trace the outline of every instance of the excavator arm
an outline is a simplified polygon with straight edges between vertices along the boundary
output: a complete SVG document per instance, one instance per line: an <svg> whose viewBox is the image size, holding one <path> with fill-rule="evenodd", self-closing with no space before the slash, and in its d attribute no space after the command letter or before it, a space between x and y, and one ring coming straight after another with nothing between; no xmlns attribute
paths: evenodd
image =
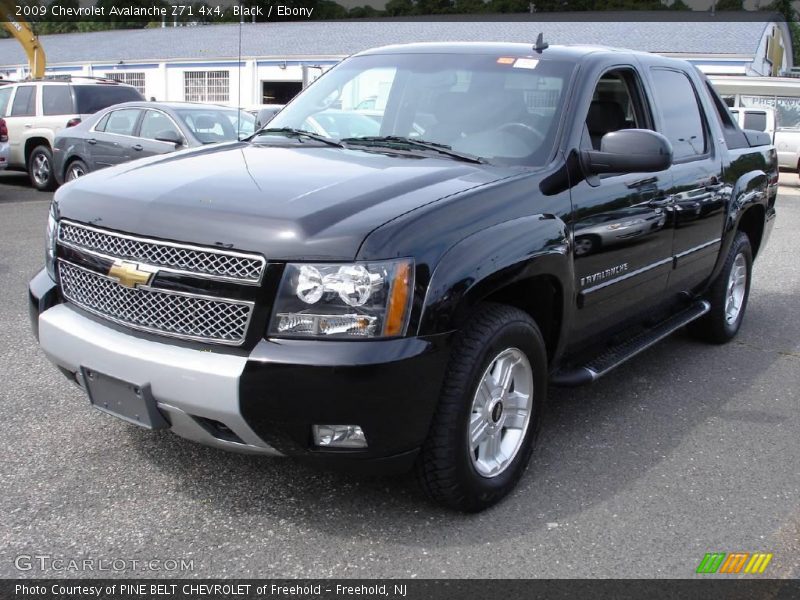
<svg viewBox="0 0 800 600"><path fill-rule="evenodd" d="M46 61L45 53L37 37L33 32L29 24L24 19L17 17L14 13L14 7L5 0L0 0L0 21L5 28L16 38L23 47L28 59L30 74L30 78L39 78L44 77Z"/></svg>

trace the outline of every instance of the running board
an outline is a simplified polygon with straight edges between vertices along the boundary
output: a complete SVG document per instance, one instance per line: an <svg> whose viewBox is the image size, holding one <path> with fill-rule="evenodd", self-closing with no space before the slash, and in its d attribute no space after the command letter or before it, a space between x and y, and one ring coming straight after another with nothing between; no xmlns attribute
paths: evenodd
<svg viewBox="0 0 800 600"><path fill-rule="evenodd" d="M582 366L563 369L555 373L551 378L550 383L556 386L573 387L593 382L636 355L660 341L682 327L704 315L710 310L710 305L706 300L701 300L661 322L657 325L630 338L621 344L611 347Z"/></svg>

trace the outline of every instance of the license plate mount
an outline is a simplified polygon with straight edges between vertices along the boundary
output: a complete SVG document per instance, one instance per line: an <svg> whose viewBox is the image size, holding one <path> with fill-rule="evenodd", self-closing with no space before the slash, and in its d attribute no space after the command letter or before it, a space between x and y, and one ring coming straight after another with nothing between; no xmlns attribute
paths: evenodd
<svg viewBox="0 0 800 600"><path fill-rule="evenodd" d="M152 395L149 384L141 385L135 384L113 377L109 376L86 367L81 367L82 378L91 404L97 409L133 424L152 430L168 428L169 424L157 407L156 402Z"/></svg>

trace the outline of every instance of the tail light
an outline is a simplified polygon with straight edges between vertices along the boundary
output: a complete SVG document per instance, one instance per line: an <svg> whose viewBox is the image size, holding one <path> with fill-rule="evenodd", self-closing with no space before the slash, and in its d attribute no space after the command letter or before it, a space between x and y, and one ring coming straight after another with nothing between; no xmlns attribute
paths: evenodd
<svg viewBox="0 0 800 600"><path fill-rule="evenodd" d="M68 121L66 125L67 128L75 126L81 123L81 118L73 118Z"/></svg>
<svg viewBox="0 0 800 600"><path fill-rule="evenodd" d="M8 129L5 120L0 118L0 142L8 142Z"/></svg>

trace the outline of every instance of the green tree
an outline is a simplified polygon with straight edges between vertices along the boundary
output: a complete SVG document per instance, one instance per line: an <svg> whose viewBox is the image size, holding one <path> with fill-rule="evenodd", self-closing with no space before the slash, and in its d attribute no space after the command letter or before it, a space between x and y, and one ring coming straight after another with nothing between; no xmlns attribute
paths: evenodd
<svg viewBox="0 0 800 600"><path fill-rule="evenodd" d="M686 11L692 10L683 0L675 0L668 8L671 10Z"/></svg>
<svg viewBox="0 0 800 600"><path fill-rule="evenodd" d="M408 16L414 14L415 7L412 0L389 0L384 8L388 16Z"/></svg>
<svg viewBox="0 0 800 600"><path fill-rule="evenodd" d="M744 4L743 0L717 0L715 10L718 11L740 11L744 10Z"/></svg>

